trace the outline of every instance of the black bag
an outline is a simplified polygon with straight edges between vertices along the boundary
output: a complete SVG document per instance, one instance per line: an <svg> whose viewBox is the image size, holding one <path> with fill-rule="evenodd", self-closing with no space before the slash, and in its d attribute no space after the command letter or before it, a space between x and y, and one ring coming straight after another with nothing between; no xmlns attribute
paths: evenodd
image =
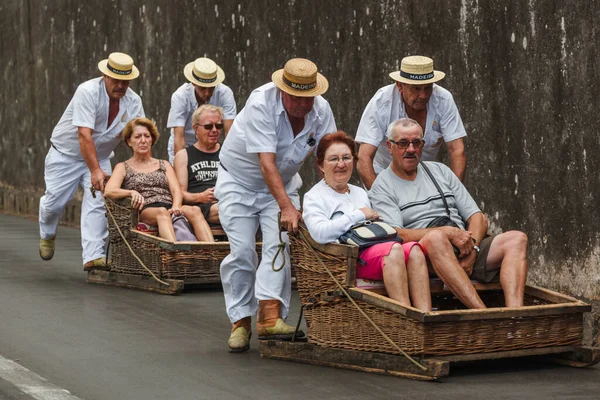
<svg viewBox="0 0 600 400"><path fill-rule="evenodd" d="M342 243L358 246L360 251L377 244L393 241L394 242L402 243L402 239L398 235L396 229L384 222L380 221L371 221L367 220L350 228L350 230L340 236L338 240Z"/></svg>
<svg viewBox="0 0 600 400"><path fill-rule="evenodd" d="M453 227L460 228L458 225L447 216L441 216L434 218L427 226L427 228L436 228L438 227L449 226Z"/></svg>

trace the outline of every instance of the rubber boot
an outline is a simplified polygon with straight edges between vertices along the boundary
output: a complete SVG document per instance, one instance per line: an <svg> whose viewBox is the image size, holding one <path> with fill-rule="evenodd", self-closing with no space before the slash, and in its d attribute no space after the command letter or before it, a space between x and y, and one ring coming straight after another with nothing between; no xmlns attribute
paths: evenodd
<svg viewBox="0 0 600 400"><path fill-rule="evenodd" d="M249 350L250 346L251 330L251 317L245 317L238 321L233 324L231 334L228 341L229 352L234 353L244 352Z"/></svg>
<svg viewBox="0 0 600 400"><path fill-rule="evenodd" d="M256 326L259 340L267 340L271 339L276 340L292 340L296 328L285 323L285 322L280 315L280 302L277 300L259 300L259 307ZM296 334L296 338L304 337L304 332L299 330Z"/></svg>

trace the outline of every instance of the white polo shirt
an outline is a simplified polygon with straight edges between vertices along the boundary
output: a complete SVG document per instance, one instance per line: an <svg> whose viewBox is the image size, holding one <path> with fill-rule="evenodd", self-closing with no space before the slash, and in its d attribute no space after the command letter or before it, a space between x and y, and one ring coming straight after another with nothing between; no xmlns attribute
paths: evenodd
<svg viewBox="0 0 600 400"><path fill-rule="evenodd" d="M220 153L221 166L242 186L249 190L268 193L268 189L261 171L258 153L275 153L277 167L284 184L287 185L300 169L305 159L315 150L316 146L323 135L337 131L333 113L328 102L322 96L316 96L312 110L305 117L305 125L302 131L295 137L282 101L281 92L273 83L268 83L252 91L245 106L235 120L225 140Z"/></svg>
<svg viewBox="0 0 600 400"><path fill-rule="evenodd" d="M109 112L109 99L104 82L103 77L92 79L80 84L57 125L54 128L51 139L52 145L60 152L68 156L83 161L78 138L78 127L85 127L93 130L92 138L95 145L98 160L107 159L121 140L121 132L127 123L134 118L145 116L141 99L132 89L128 88L124 97L120 98L119 111L109 128L107 128Z"/></svg>
<svg viewBox="0 0 600 400"><path fill-rule="evenodd" d="M370 144L378 147L373 164L377 174L389 166L391 162L391 156L386 144L386 135L389 124L400 118L407 118L404 103L395 83L379 89L366 106L360 121L355 138L357 142ZM435 161L442 143L452 141L466 136L466 132L451 92L433 83L433 92L427 105L427 116L424 137L425 143L422 154L422 160Z"/></svg>
<svg viewBox="0 0 600 400"><path fill-rule="evenodd" d="M168 143L168 154L174 158L174 135L172 127L184 127L185 147L189 146L195 143L197 139L192 126L192 117L193 113L198 107L193 84L188 82L179 87L173 94L171 98L171 108L168 117L167 128L171 129L171 134ZM227 86L221 83L216 86L212 95L207 104L218 106L223 108L224 116L224 120L232 120L236 117L237 111L235 100L232 90Z"/></svg>

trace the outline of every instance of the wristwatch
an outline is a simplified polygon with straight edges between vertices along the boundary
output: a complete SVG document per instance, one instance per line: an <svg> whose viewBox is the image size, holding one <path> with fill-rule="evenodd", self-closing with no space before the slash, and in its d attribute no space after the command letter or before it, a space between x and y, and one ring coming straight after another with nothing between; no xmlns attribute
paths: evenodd
<svg viewBox="0 0 600 400"><path fill-rule="evenodd" d="M477 253L478 254L480 253L480 249L479 246L475 245L473 248Z"/></svg>

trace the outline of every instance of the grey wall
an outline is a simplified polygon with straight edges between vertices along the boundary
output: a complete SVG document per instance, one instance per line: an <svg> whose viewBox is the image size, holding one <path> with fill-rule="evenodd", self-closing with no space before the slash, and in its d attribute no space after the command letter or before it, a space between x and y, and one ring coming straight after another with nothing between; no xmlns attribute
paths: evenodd
<svg viewBox="0 0 600 400"><path fill-rule="evenodd" d="M96 63L114 50L132 54L143 75L131 86L142 95L147 115L155 119L164 135L157 156L166 157L166 121L171 93L184 81L182 70L186 63L205 54L220 63L227 75L226 83L233 89L241 109L250 90L270 80L271 73L291 57L302 56L314 60L329 79L331 88L327 94L340 127L353 135L364 106L378 88L391 82L387 74L398 67L403 55L425 54L434 57L437 68L448 73L442 84L453 92L468 131L468 188L490 218L492 231L521 229L530 235L531 281L598 301L600 294L600 249L598 232L598 174L600 142L598 135L598 30L600 6L597 0L461 1L297 1L135 1L108 0L68 1L4 0L0 5L1 96L0 101L0 181L15 186L43 187L43 164L51 131L80 82L99 75ZM307 186L317 179L310 167L304 171Z"/></svg>

